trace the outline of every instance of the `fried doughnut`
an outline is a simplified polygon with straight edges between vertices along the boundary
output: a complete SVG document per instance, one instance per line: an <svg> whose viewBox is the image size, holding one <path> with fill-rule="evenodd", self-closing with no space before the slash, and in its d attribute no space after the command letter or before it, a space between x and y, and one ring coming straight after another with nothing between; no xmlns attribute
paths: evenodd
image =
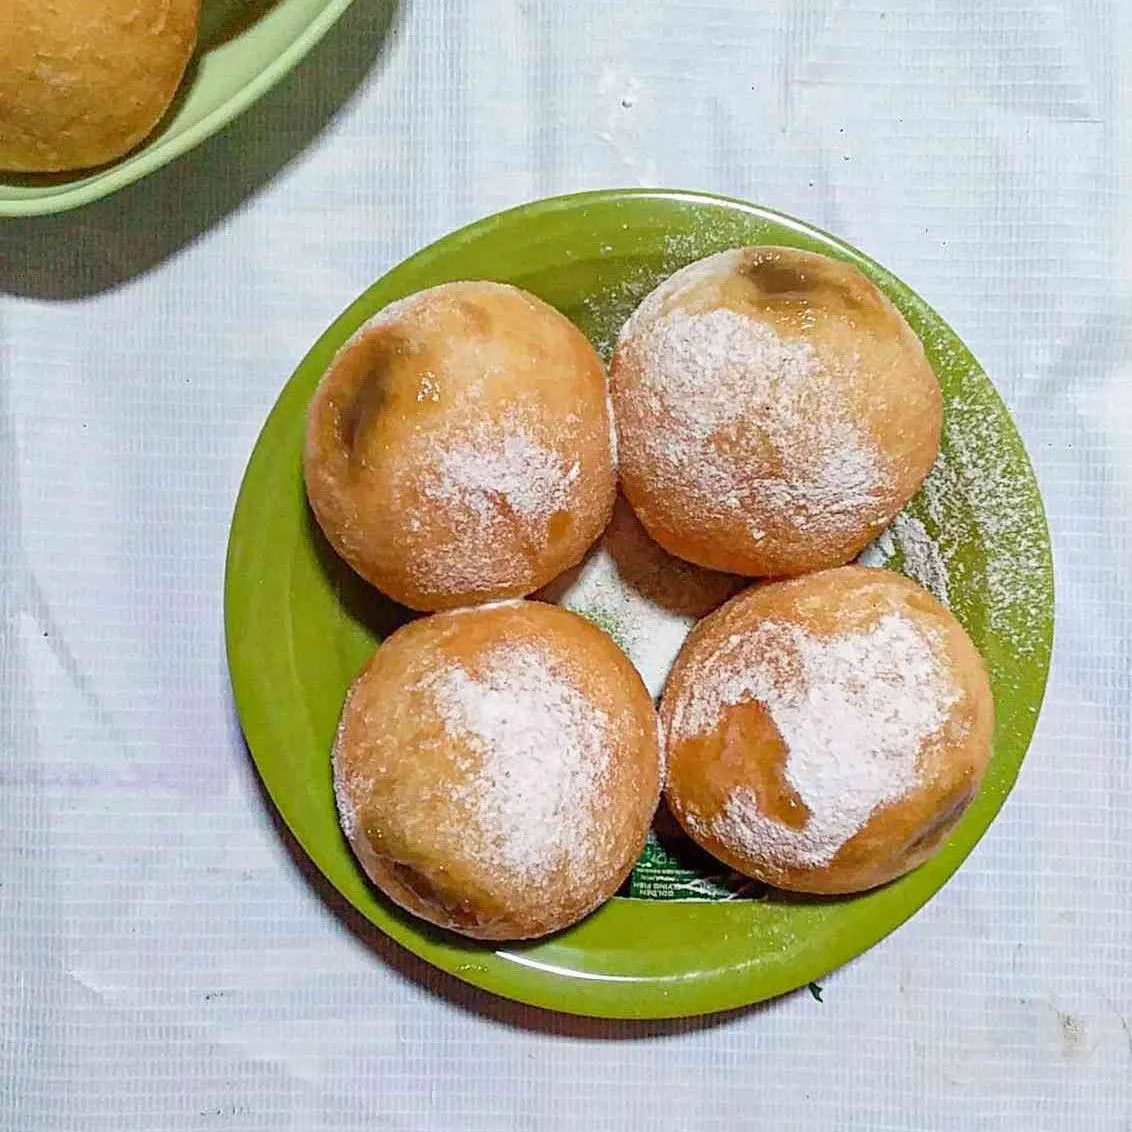
<svg viewBox="0 0 1132 1132"><path fill-rule="evenodd" d="M0 169L25 172L51 172L90 168L120 157L149 135L171 104L196 44L201 0L0 0L0 159Z"/></svg>
<svg viewBox="0 0 1132 1132"><path fill-rule="evenodd" d="M991 753L993 701L984 662L952 613L915 582L889 571L852 566L748 589L701 622L689 637L669 677L660 709L669 758L667 804L692 838L731 867L776 887L810 893L835 894L871 889L916 867L936 852L976 794Z"/></svg>
<svg viewBox="0 0 1132 1132"><path fill-rule="evenodd" d="M396 903L433 923L482 940L538 937L575 923L616 892L641 852L660 792L658 726L651 698L630 662L606 634L578 615L541 602L515 601L443 613L407 624L386 640L349 690L333 754L335 787L343 830L368 876Z"/></svg>
<svg viewBox="0 0 1132 1132"><path fill-rule="evenodd" d="M908 501L931 468L939 449L942 407L940 387L918 338L890 301L856 268L828 257L791 248L763 246L724 251L683 268L651 293L624 327L612 362L611 383L618 432L622 488L646 529L669 552L705 567L750 576L790 576L844 564L856 556Z"/></svg>
<svg viewBox="0 0 1132 1132"><path fill-rule="evenodd" d="M457 282L422 291L384 309L333 360L310 405L304 463L308 498L327 539L356 571L393 599L417 610L432 611L527 595L579 561L608 523L615 498L615 471L605 370L584 334L553 308L516 287L487 282Z"/></svg>

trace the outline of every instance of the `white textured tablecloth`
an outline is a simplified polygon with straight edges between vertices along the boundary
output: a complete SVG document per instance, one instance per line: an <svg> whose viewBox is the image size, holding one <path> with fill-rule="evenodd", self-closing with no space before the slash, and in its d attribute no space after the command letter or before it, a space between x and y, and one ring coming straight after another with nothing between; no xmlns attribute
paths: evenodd
<svg viewBox="0 0 1132 1132"><path fill-rule="evenodd" d="M284 86L186 160L113 198L67 217L0 224L0 1127L4 1132L237 1130L513 1132L520 1129L1097 1130L1132 1130L1132 601L1132 109L1126 77L1132 46L1126 0L405 0L363 0ZM948 318L988 369L1016 415L1039 473L1055 537L1059 587L1056 661L1036 741L1006 809L957 878L903 930L826 981L824 1004L804 992L748 1012L684 1023L628 1025L559 1018L485 997L429 970L329 903L272 823L235 725L222 649L221 584L227 527L243 465L276 394L314 337L366 285L418 246L473 218L542 194L636 184L712 189L774 206L835 231L893 269Z"/></svg>

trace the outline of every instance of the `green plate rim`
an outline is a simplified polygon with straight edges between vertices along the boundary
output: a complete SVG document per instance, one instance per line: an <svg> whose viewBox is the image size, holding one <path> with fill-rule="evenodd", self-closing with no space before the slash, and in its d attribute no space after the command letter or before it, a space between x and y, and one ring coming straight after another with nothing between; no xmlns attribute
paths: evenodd
<svg viewBox="0 0 1132 1132"><path fill-rule="evenodd" d="M145 178L179 158L225 127L289 74L326 34L355 0L327 0L324 8L287 47L234 94L195 124L174 136L157 136L141 143L140 148L77 183L61 184L58 192L41 196L0 200L0 218L15 218L61 214L111 195ZM5 175L0 170L0 183Z"/></svg>
<svg viewBox="0 0 1132 1132"><path fill-rule="evenodd" d="M978 829L963 821L941 854L901 881L855 899L868 901L878 914L866 932L855 931L812 954L804 946L795 950L791 964L757 969L754 959L675 977L656 978L583 973L540 958L538 944L490 950L433 929L382 900L365 899L344 890L325 873L316 850L290 819L286 797L280 797L255 752L270 740L269 727L247 706L254 702L256 657L243 636L258 582L242 571L241 550L255 518L251 504L262 467L273 462L264 441L308 396L297 388L296 379L316 359L324 366L340 344L373 309L369 295L378 289L396 289L398 277L410 277L433 260L508 225L521 213L527 220L558 211L651 199L674 205L723 207L790 230L879 275L938 330L948 334L959 357L974 370L985 373L949 325L910 288L870 258L826 231L775 210L717 194L683 190L630 188L589 191L541 199L485 217L440 238L391 269L344 310L307 353L280 394L263 427L245 471L234 510L226 561L224 610L228 660L237 710L251 756L265 789L280 816L315 867L362 916L421 959L475 987L528 1005L590 1017L646 1019L689 1017L748 1006L805 986L868 950L915 914L951 877L992 824L1014 784L1034 733L1048 681L1054 629L1054 584L1049 529L1040 487L1015 422L989 377L983 394L996 403L1016 454L1028 472L1040 529L1040 566L1043 576L1041 625L1034 642L1028 719L1014 722L1013 752ZM701 920L710 931L713 917L702 910L738 907L735 903L666 902L615 898L580 927L600 919L622 924L619 909L631 904L636 930L660 929L675 909ZM916 876L923 880L914 893L901 899L897 889ZM549 942L568 941L574 928Z"/></svg>

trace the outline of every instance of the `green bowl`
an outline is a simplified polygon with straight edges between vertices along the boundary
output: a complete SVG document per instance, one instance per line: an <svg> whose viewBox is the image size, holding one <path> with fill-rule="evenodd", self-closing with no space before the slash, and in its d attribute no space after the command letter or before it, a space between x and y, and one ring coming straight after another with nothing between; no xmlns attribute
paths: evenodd
<svg viewBox="0 0 1132 1132"><path fill-rule="evenodd" d="M222 128L292 70L348 8L352 0L203 0L199 47L172 108L155 133L123 159L92 171L38 176L0 172L0 218L60 213L106 196L163 167Z"/></svg>
<svg viewBox="0 0 1132 1132"><path fill-rule="evenodd" d="M232 682L245 735L266 788L295 837L329 881L369 920L423 959L483 989L539 1006L594 1016L652 1018L690 1015L741 1006L803 986L869 948L921 907L955 871L988 827L1015 780L1035 724L1048 670L1053 624L1052 573L1048 535L1038 489L1017 432L994 388L959 339L929 307L884 269L843 243L794 220L742 202L680 192L635 190L594 193L541 201L483 220L424 249L377 282L334 323L300 364L266 422L246 472L231 530L226 579L226 627ZM332 795L329 753L345 688L399 613L352 574L327 548L306 507L300 462L307 402L333 355L359 326L387 303L419 289L458 278L489 278L523 286L565 312L607 353L625 317L658 280L690 261L732 245L772 242L820 251L858 265L891 297L920 335L946 394L943 456L897 528L919 530L920 539L881 538L872 559L918 577L945 595L987 660L998 708L994 754L981 792L938 857L895 883L855 898L820 900L736 887L714 867L661 839L652 841L623 894L571 930L534 944L491 948L436 930L393 907L366 881L340 834Z"/></svg>

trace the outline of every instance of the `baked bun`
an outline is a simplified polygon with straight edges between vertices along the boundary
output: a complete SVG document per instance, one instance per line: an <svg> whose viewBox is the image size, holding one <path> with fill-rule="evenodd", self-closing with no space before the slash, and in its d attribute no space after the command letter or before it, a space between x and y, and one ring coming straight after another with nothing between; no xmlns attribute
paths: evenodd
<svg viewBox="0 0 1132 1132"><path fill-rule="evenodd" d="M794 580L751 587L703 621L689 637L668 680L661 707L669 757L667 800L682 827L705 849L738 871L780 888L818 894L850 893L878 886L918 866L936 852L976 794L989 759L993 727L993 699L983 661L962 627L947 609L915 582L885 570L848 566Z"/></svg>
<svg viewBox="0 0 1132 1132"><path fill-rule="evenodd" d="M405 625L383 643L348 693L333 755L335 787L343 829L366 873L396 903L433 923L482 940L538 937L578 921L617 891L642 850L660 790L656 710L638 674L610 638L579 615L539 602L510 602L437 615Z"/></svg>
<svg viewBox="0 0 1132 1132"><path fill-rule="evenodd" d="M0 0L0 169L25 172L46 172L89 168L121 157L149 134L168 109L196 44L201 0Z"/></svg>
<svg viewBox="0 0 1132 1132"><path fill-rule="evenodd" d="M914 494L938 454L942 408L941 391L918 338L888 299L856 268L824 256L789 248L764 246L729 250L687 266L664 282L646 298L621 332L611 371L623 490L647 530L668 552L706 567L749 576L788 576L844 564L862 550Z"/></svg>
<svg viewBox="0 0 1132 1132"><path fill-rule="evenodd" d="M390 597L425 612L529 594L578 562L609 521L615 497L615 472L605 370L585 335L556 310L521 289L490 282L457 282L422 291L384 309L348 343L331 364L311 403L305 454L305 477L311 506L329 541L355 570Z"/></svg>

